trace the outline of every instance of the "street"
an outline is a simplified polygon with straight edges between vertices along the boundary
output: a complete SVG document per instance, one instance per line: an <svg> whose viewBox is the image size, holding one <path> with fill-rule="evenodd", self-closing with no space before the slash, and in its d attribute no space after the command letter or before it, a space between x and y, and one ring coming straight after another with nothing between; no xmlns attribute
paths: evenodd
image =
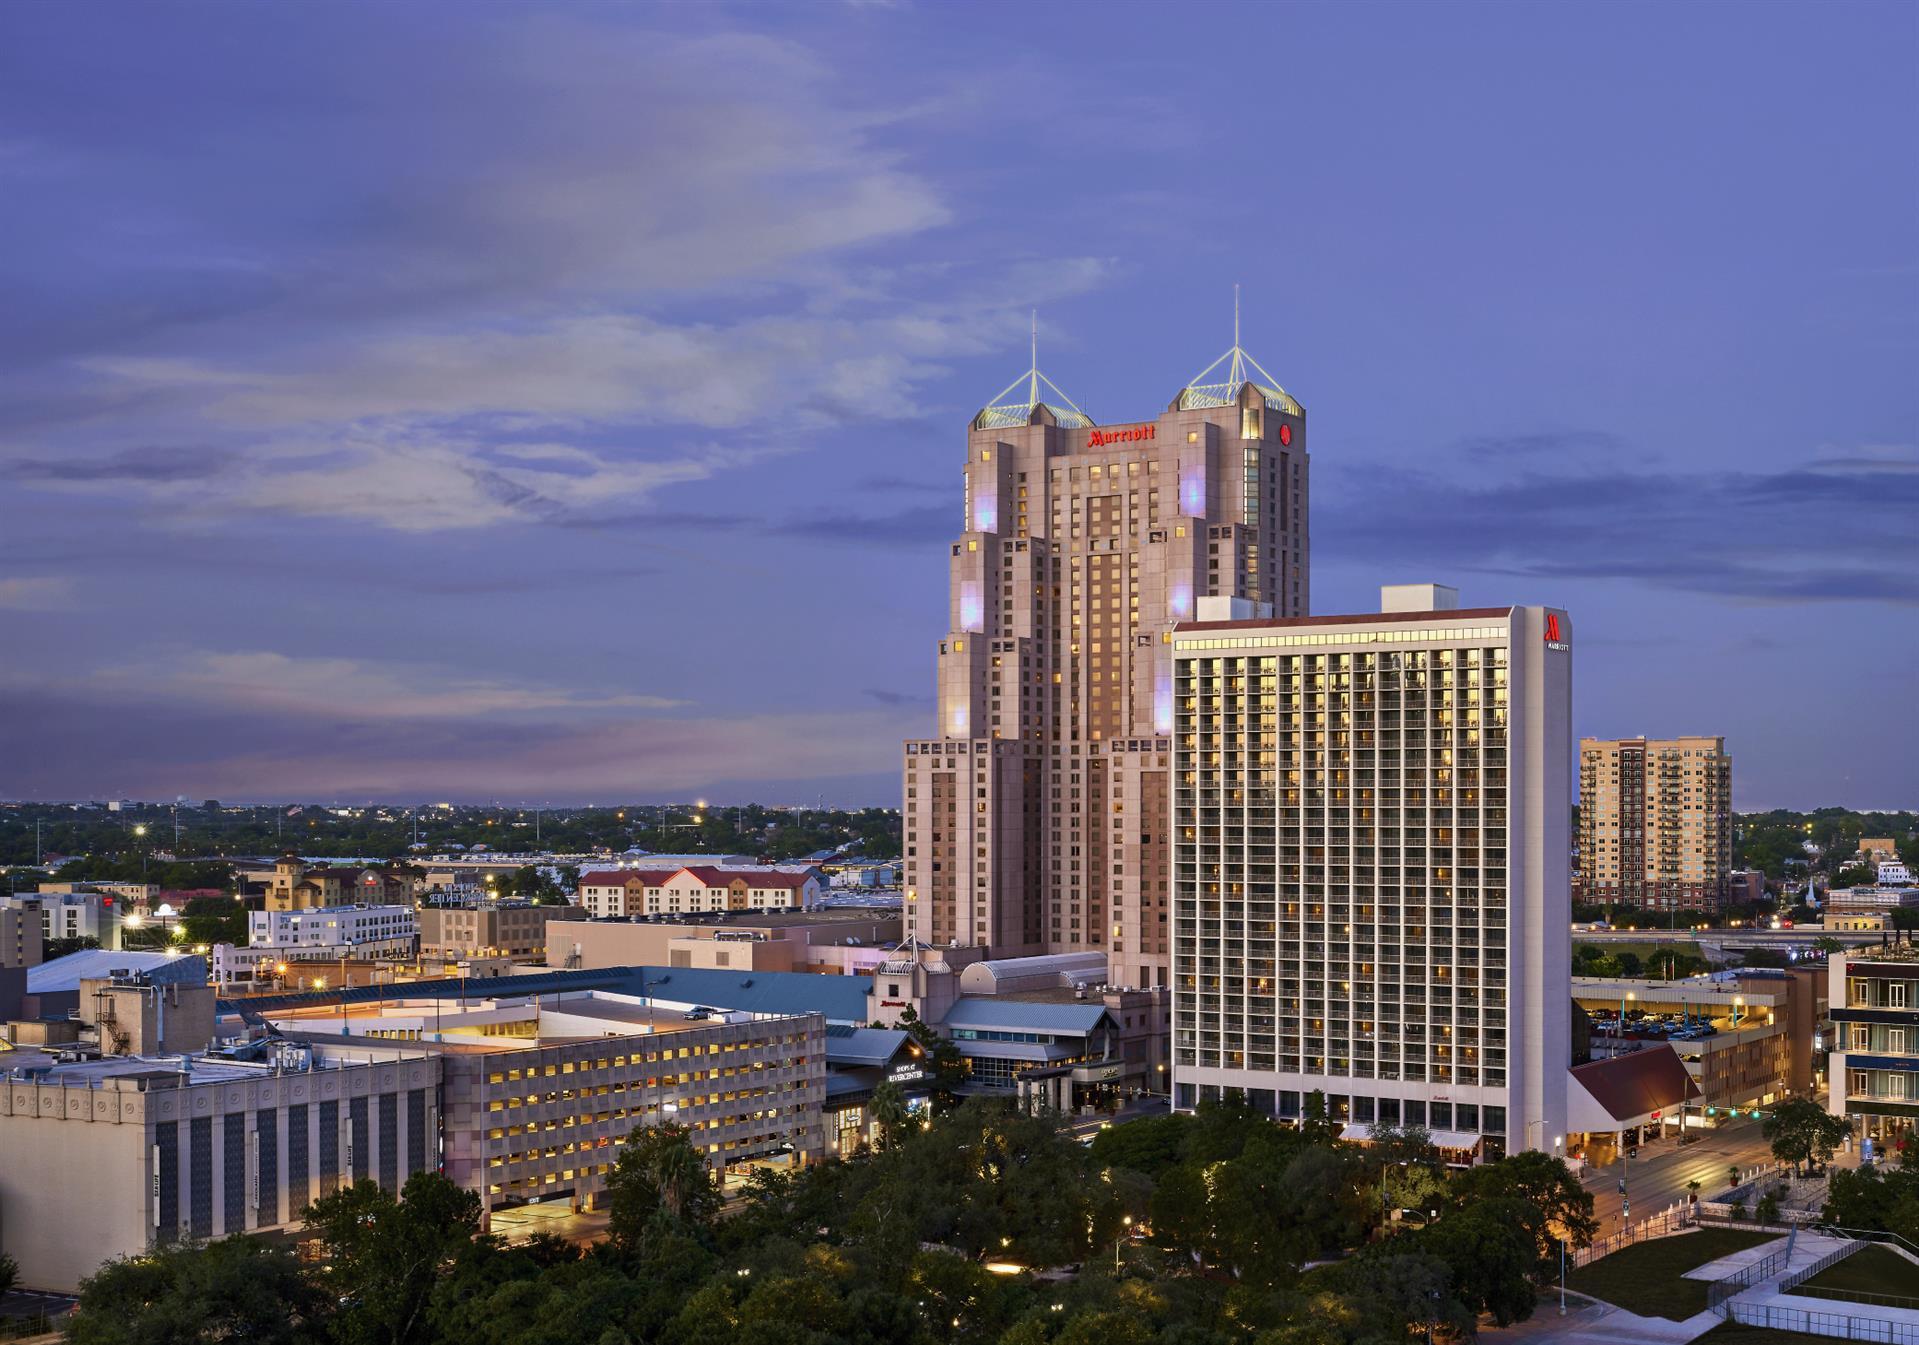
<svg viewBox="0 0 1919 1345"><path fill-rule="evenodd" d="M1608 1236L1621 1230L1621 1198L1617 1184L1624 1173L1634 1219L1642 1219L1689 1200L1688 1180L1701 1181L1700 1199L1714 1199L1727 1188L1727 1168L1735 1162L1746 1168L1771 1165L1773 1160L1759 1120L1740 1119L1711 1130L1695 1132L1702 1138L1680 1147L1675 1136L1640 1145L1640 1157L1589 1169L1582 1178L1585 1189L1593 1193L1600 1236Z"/></svg>

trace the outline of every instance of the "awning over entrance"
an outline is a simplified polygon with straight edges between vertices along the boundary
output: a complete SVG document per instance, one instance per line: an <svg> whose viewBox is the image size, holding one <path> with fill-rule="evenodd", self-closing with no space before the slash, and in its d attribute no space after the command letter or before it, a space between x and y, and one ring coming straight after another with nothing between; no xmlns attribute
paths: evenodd
<svg viewBox="0 0 1919 1345"><path fill-rule="evenodd" d="M1569 1129L1577 1133L1613 1131L1653 1123L1656 1114L1678 1109L1682 1103L1701 1096L1683 1062L1669 1044L1660 1045L1578 1066L1570 1070L1567 1096Z"/></svg>

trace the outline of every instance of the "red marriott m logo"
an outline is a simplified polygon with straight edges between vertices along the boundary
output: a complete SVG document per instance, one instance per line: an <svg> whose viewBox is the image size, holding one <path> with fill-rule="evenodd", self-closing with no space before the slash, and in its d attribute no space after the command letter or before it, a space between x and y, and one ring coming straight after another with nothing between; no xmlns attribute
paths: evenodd
<svg viewBox="0 0 1919 1345"><path fill-rule="evenodd" d="M1550 642L1558 642L1561 637L1557 615L1549 612L1546 616L1545 639Z"/></svg>

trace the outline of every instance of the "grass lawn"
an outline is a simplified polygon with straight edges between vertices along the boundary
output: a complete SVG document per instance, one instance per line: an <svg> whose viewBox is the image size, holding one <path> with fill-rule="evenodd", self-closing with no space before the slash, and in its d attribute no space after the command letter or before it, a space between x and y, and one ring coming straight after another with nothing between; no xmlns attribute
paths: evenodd
<svg viewBox="0 0 1919 1345"><path fill-rule="evenodd" d="M1685 1279L1683 1273L1733 1253L1779 1239L1777 1234L1724 1229L1704 1229L1696 1233L1653 1239L1631 1245L1576 1270L1568 1276L1568 1286L1642 1316L1657 1316L1678 1322L1706 1310L1710 1281Z"/></svg>
<svg viewBox="0 0 1919 1345"><path fill-rule="evenodd" d="M1868 1245L1803 1284L1799 1288L1906 1297L1919 1302L1919 1267L1885 1247Z"/></svg>

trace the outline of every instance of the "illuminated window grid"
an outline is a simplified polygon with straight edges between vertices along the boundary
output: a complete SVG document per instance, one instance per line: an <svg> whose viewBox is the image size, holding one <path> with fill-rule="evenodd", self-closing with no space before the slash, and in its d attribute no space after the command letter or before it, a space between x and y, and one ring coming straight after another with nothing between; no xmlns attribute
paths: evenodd
<svg viewBox="0 0 1919 1345"><path fill-rule="evenodd" d="M1403 633L1422 642L1488 637L1499 643L1385 652L1185 658L1179 661L1175 699L1180 756L1175 837L1178 1061L1220 1068L1501 1086L1505 1083L1506 923L1506 664L1504 627ZM1278 640L1345 643L1324 637L1251 636L1239 648Z"/></svg>

